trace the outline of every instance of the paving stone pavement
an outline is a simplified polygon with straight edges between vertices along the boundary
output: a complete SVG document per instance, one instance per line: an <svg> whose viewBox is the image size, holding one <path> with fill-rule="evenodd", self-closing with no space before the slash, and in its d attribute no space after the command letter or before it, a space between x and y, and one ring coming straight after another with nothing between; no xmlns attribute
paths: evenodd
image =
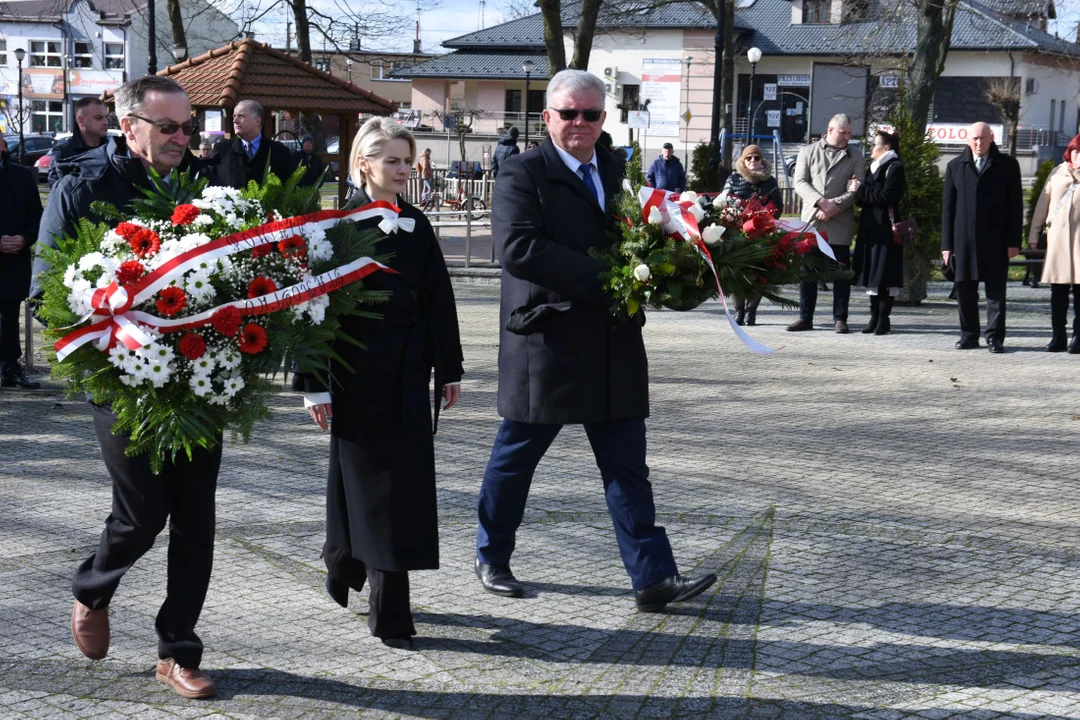
<svg viewBox="0 0 1080 720"><path fill-rule="evenodd" d="M652 313L645 328L653 378L649 457L659 513L684 572L716 570L721 579L708 594L658 615L638 614L619 559L597 472L580 428L565 428L537 473L513 565L529 589L524 600L485 595L472 574L476 494L495 430L497 287L458 285L467 372L461 404L443 417L437 442L442 569L411 575L419 637L416 652L388 649L369 636L364 618L326 597L320 559L327 438L305 417L298 396L283 392L249 445L228 442L221 474L215 571L199 630L207 645L204 666L219 682L216 701L185 701L153 681L154 617L164 592L165 535L125 578L112 605L113 643L108 659L89 663L69 638L70 572L96 544L111 496L84 403L64 398L58 389L0 393L0 718L332 718L348 716L430 718L815 718L1080 718L1080 559L1077 431L1080 427L1080 357L1047 354L1048 290L1010 287L1008 354L954 350L956 311L939 285L923 308L897 308L891 336L783 332L794 313L763 306L754 337L785 349L759 358L740 347L713 303L691 313ZM866 300L856 295L851 325L865 321Z"/></svg>

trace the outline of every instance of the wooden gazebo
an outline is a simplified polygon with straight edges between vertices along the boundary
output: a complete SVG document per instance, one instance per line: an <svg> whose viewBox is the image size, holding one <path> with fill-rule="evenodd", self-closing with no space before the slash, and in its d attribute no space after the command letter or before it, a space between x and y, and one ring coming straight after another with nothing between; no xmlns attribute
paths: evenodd
<svg viewBox="0 0 1080 720"><path fill-rule="evenodd" d="M186 91L195 110L223 110L223 128L231 132L233 107L241 100L256 100L267 110L283 110L297 115L302 111L338 115L340 125L338 163L339 202L344 203L350 146L360 114L387 115L396 110L397 104L301 61L295 57L248 38L210 51L159 71L158 75L173 77Z"/></svg>

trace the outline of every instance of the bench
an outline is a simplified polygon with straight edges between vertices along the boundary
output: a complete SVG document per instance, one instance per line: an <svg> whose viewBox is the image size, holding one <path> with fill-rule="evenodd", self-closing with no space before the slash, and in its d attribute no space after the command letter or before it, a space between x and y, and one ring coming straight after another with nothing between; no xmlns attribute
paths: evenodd
<svg viewBox="0 0 1080 720"><path fill-rule="evenodd" d="M1046 249L1036 249L1026 248L1016 257L1009 260L1009 267L1025 267L1025 277L1022 283L1037 288L1042 266L1045 260Z"/></svg>

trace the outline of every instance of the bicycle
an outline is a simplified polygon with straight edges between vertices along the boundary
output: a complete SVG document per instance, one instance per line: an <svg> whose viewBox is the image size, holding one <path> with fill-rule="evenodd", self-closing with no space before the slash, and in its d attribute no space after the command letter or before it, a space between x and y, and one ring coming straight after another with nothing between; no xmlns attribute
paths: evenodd
<svg viewBox="0 0 1080 720"><path fill-rule="evenodd" d="M444 205L451 211L467 212L472 220L478 220L487 208L486 202L478 196L474 195L464 196L464 183L459 182L457 196L453 198L443 198L441 189L434 189L421 206L421 211L427 213Z"/></svg>

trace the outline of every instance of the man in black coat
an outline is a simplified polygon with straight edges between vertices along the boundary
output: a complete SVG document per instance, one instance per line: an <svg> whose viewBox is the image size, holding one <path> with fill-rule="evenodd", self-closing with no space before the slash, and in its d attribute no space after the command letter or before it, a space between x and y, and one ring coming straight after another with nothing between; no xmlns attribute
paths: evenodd
<svg viewBox="0 0 1080 720"><path fill-rule="evenodd" d="M290 152L282 143L263 136L264 120L264 109L258 102L251 100L241 100L235 107L233 113L234 138L221 141L215 147L213 157L217 162L217 175L223 185L239 189L246 188L249 180L254 180L261 185L265 181L267 169L283 181L289 178L294 168Z"/></svg>
<svg viewBox="0 0 1080 720"><path fill-rule="evenodd" d="M43 210L33 170L12 161L5 141L0 135L0 211L0 387L19 387L25 389L38 389L40 384L25 377L19 362L22 352L20 341L20 306L29 294L32 246L38 237L38 225Z"/></svg>
<svg viewBox="0 0 1080 720"><path fill-rule="evenodd" d="M519 131L515 126L511 126L508 130L507 134L500 139L493 153L492 160L492 177L497 178L500 167L507 159L521 153L517 144L519 135Z"/></svg>
<svg viewBox="0 0 1080 720"><path fill-rule="evenodd" d="M645 419L648 415L648 371L640 321L622 323L610 317L599 276L607 266L587 255L588 248L608 245L607 230L613 222L614 197L620 189L625 165L610 153L595 150L604 119L604 89L601 80L581 70L564 70L550 80L544 114L550 137L538 151L509 158L501 166L493 200L492 230L503 270L501 288L498 411L503 418L484 477L479 502L476 572L487 591L517 598L524 594L509 565L534 470L564 424L582 424L594 449L624 565L631 579L639 610L651 612L698 595L715 581L715 574L693 579L679 576L665 530L656 525L653 497L646 464Z"/></svg>
<svg viewBox="0 0 1080 720"><path fill-rule="evenodd" d="M206 698L216 693L213 681L198 669L204 646L194 630L207 594L213 558L216 483L221 459L221 437L213 450L195 449L190 460L183 453L156 476L151 471L147 455L127 456L128 436L111 432L117 416L106 406L92 406L94 427L112 483L112 508L96 551L76 569L71 586L75 596L70 626L78 649L91 660L106 657L110 640L108 606L125 572L150 549L168 521L170 526L166 597L155 622L159 642L156 678L187 698ZM164 177L174 169L201 162L187 152L187 142L194 129L189 100L179 84L167 77L147 76L122 86L116 93L116 108L124 135L69 161L72 171L60 179L48 200L39 233L39 244L54 247L62 234L74 235L79 218L102 221L89 207L93 201L115 204L122 214L131 214L131 201L142 196L138 189L151 187L147 169L153 168ZM35 264L35 277L49 267L40 256Z"/></svg>
<svg viewBox="0 0 1080 720"><path fill-rule="evenodd" d="M969 129L969 147L958 157L948 163L944 180L941 256L945 264L954 261L961 333L956 349L979 348L978 282L983 281L987 300L987 324L984 332L990 353L1002 353L1006 327L1006 285L1009 260L1017 255L1021 246L1023 225L1023 195L1019 165L1015 159L1001 153L995 144L989 124L978 122Z"/></svg>
<svg viewBox="0 0 1080 720"><path fill-rule="evenodd" d="M48 181L50 188L54 187L62 175L61 164L71 158L100 146L106 142L108 127L108 110L102 101L95 97L86 97L75 102L76 126L71 137L53 146L49 153L51 158L49 166Z"/></svg>
<svg viewBox="0 0 1080 720"><path fill-rule="evenodd" d="M325 164L321 156L315 152L314 139L310 136L305 136L301 142L301 149L293 154L292 161L294 167L304 167L304 175L300 182L300 186L314 186L322 176L325 169Z"/></svg>

